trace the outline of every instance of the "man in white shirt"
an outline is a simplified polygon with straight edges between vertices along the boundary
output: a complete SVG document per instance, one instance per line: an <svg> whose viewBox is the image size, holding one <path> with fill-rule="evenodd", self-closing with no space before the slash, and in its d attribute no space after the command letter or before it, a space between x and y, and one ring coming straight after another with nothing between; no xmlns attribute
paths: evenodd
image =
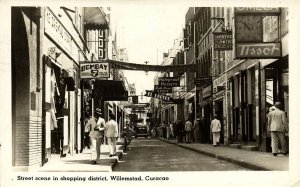
<svg viewBox="0 0 300 187"><path fill-rule="evenodd" d="M92 151L91 158L92 164L95 164L100 161L100 155L101 145L104 135L105 126L105 122L101 120L99 122L99 118L100 120L102 114L101 111L97 111L97 109L94 118L92 115L91 117L86 125L86 127L90 129L90 131L89 135L91 139L91 145ZM97 119L99 117L98 121L97 123Z"/></svg>
<svg viewBox="0 0 300 187"><path fill-rule="evenodd" d="M109 121L105 124L106 130L105 132L107 139L108 142L110 155L109 156L111 157L116 155L116 142L118 135L118 125L115 118L115 115L111 113L110 115L109 113Z"/></svg>
<svg viewBox="0 0 300 187"><path fill-rule="evenodd" d="M210 128L213 136L213 146L219 146L220 134L221 129L221 125L220 120L217 119L217 115L214 115L214 119L212 120Z"/></svg>

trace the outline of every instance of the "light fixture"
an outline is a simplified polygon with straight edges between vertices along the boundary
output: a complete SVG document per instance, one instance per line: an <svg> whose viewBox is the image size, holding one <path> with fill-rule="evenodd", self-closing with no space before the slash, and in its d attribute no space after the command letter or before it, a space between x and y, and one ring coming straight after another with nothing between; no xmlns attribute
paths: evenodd
<svg viewBox="0 0 300 187"><path fill-rule="evenodd" d="M147 65L149 62L147 61L143 62ZM148 75L148 71L145 71L146 75L147 77Z"/></svg>
<svg viewBox="0 0 300 187"><path fill-rule="evenodd" d="M57 60L57 59L61 54L61 52L55 52L55 60Z"/></svg>

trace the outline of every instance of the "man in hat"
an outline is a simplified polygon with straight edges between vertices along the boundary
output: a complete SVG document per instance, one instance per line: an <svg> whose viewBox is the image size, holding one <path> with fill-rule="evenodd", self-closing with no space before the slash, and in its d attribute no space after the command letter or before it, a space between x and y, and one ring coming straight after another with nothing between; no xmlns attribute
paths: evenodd
<svg viewBox="0 0 300 187"><path fill-rule="evenodd" d="M96 112L98 116L97 125L104 127L105 125L105 121L103 117L103 114L101 110L102 109L96 108Z"/></svg>
<svg viewBox="0 0 300 187"><path fill-rule="evenodd" d="M104 134L105 127L103 123L98 124L97 122L97 118L99 114L96 111L95 116L91 116L86 125L90 130L89 136L90 136L91 145L91 149L92 153L91 156L91 160L92 164L95 164L100 161L100 150L102 141Z"/></svg>
<svg viewBox="0 0 300 187"><path fill-rule="evenodd" d="M286 116L285 114L280 108L281 103L280 102L276 102L275 105L275 110L271 111L268 115L268 125L267 129L271 132L271 138L272 152L274 156L277 156L278 152L278 144L280 141L280 146L281 144L283 154L286 155L287 153L287 148L285 138L285 133L288 132L288 126Z"/></svg>
<svg viewBox="0 0 300 187"><path fill-rule="evenodd" d="M221 129L221 125L220 120L217 119L217 115L215 114L210 126L210 129L212 133L213 139L213 145L214 147L219 146L220 134Z"/></svg>
<svg viewBox="0 0 300 187"><path fill-rule="evenodd" d="M193 126L190 118L189 117L185 123L186 140L186 143L191 143L192 141L192 136L191 136L192 134Z"/></svg>

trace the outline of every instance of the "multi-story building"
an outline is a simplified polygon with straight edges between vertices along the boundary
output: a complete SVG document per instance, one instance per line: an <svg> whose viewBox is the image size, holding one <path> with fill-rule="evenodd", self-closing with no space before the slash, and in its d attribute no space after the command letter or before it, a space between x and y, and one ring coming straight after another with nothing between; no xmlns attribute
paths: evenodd
<svg viewBox="0 0 300 187"><path fill-rule="evenodd" d="M227 131L229 143L234 143L249 144L254 146L263 151L270 151L271 147L270 136L267 132L266 125L267 121L266 117L268 109L274 102L279 101L283 104L282 108L289 117L289 106L288 101L289 89L288 74L289 76L288 61L289 52L288 49L288 8L256 8L242 7L240 8L225 8L225 24L233 28L233 40L235 45L232 51L226 52L225 59L227 66L226 70L227 94L228 129ZM238 25L244 20L258 32L256 33L249 33L244 39L237 30L244 28ZM240 51L241 45L247 51ZM269 50L269 44L273 50ZM254 24L252 20L257 20ZM240 43L243 42L248 44Z"/></svg>
<svg viewBox="0 0 300 187"><path fill-rule="evenodd" d="M43 69L43 60L42 56L43 50L41 44L44 34L43 27L44 23L42 16L44 11L40 8L30 7L13 7L11 13L12 28L11 32L12 54L12 131L12 165L26 170L28 166L34 166L43 164L42 158L44 157L42 148L43 128L42 118L43 90L42 91L43 81L42 75ZM28 145L35 145L34 149Z"/></svg>
<svg viewBox="0 0 300 187"><path fill-rule="evenodd" d="M194 19L193 21L195 14L195 7L190 7L187 12L185 18L184 39L185 60L185 64L191 64L196 63L196 53L195 49L196 45L195 38L195 28ZM195 118L197 108L196 103L196 88L194 82L195 76L195 72L186 72L185 75L185 84L183 85L184 91L186 91L185 97L184 108L184 119L186 120L189 118L193 121Z"/></svg>
<svg viewBox="0 0 300 187"><path fill-rule="evenodd" d="M85 51L86 44L83 38L83 9L77 9L41 7L37 8L25 7L14 7L12 10L12 37L13 45L12 52L13 82L12 86L14 90L12 94L13 108L13 165L26 170L33 166L43 165L51 156L51 154L60 154L62 157L68 153L73 154L77 152L80 148L81 136L80 138L81 126L80 120L81 112L79 105L81 98L80 94L79 69L79 61L87 58ZM23 59L24 63L19 63ZM25 69L29 71L19 71Z"/></svg>
<svg viewBox="0 0 300 187"><path fill-rule="evenodd" d="M184 120L182 114L181 116L183 109L183 104L171 104L165 103L159 99L153 98L152 101L152 120L153 118L156 123L166 122L164 123L172 123L180 119ZM183 47L183 34L181 33L179 37L175 39L172 47L168 52L163 54L163 61L161 65L175 65L184 64ZM183 84L184 86L185 78L183 72L174 72L176 73L170 72L171 73L164 72L161 72L157 73L154 79L154 85L158 85L159 83L159 77L179 77L182 86ZM162 93L169 96L170 96L175 99L183 98L185 94L183 94L182 88L178 87L174 87L173 89L172 87L172 93Z"/></svg>
<svg viewBox="0 0 300 187"><path fill-rule="evenodd" d="M276 101L280 101L283 105L283 110L288 114L288 71L288 10L284 8L249 8L245 7L239 8L215 7L190 7L186 15L186 25L184 33L185 61L187 64L192 63L199 63L199 69L196 74L192 73L186 73L186 87L190 94L186 99L188 103L185 107L185 117L191 116L200 117L203 124L207 126L202 129L202 142L209 142L209 124L213 115L216 114L221 121L222 126L221 137L221 143L228 145L234 144L234 146L249 146L253 150L258 149L264 151L270 151L270 136L266 130L266 111ZM256 34L246 31L236 33L236 30L242 29L244 24L238 25L247 18L249 25L257 30ZM216 36L227 37L222 42L228 42L227 48L221 49ZM242 44L240 40L244 40ZM196 89L192 87L196 85Z"/></svg>
<svg viewBox="0 0 300 187"><path fill-rule="evenodd" d="M53 153L62 156L79 153L83 147L82 143L84 128L84 118L93 115L95 108L98 107L104 110L104 101L126 99L126 92L122 80L118 81L102 79L93 81L89 79L82 80L80 76L80 64L86 62L94 62L109 59L109 15L105 14L103 8L95 7L84 8L70 7L12 7L12 14L12 137L12 165L23 170L28 170L33 167L44 165ZM123 117L121 109L116 107L111 112ZM115 88L120 95L111 94L102 90L114 90Z"/></svg>

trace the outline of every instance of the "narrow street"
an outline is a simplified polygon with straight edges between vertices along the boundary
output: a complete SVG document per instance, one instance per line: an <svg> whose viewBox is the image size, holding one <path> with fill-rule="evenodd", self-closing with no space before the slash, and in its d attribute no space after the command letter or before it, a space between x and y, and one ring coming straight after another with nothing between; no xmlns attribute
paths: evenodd
<svg viewBox="0 0 300 187"><path fill-rule="evenodd" d="M248 169L214 158L182 148L172 144L167 143L158 139L136 138L138 139L133 139L127 151L114 169L114 171L126 171L124 172L133 171L227 171L248 170Z"/></svg>
<svg viewBox="0 0 300 187"><path fill-rule="evenodd" d="M293 4L280 2L267 4L251 3L214 6L201 1L184 3L174 1L164 4L150 2L134 3L86 3L28 4L21 6L1 3L3 16L9 23L3 23L4 27L1 41L3 58L0 64L2 92L1 98L3 121L0 144L0 187L4 181L13 184L9 186L23 186L23 178L35 179L31 173L38 175L37 179L50 177L49 182L59 182L57 175L69 177L69 181L82 183L71 179L84 177L98 186L100 181L109 185L113 182L134 182L134 186L148 186L138 182L148 172L172 173L179 176L169 180L181 186L194 182L200 186L204 184L197 174L214 171L223 171L227 174L217 178L202 177L214 187L214 182L224 186L232 186L233 182L252 187L256 181L261 187L265 181L280 186L291 186L292 178L285 181L280 177L269 175L258 181L242 172L241 176L232 175L233 171L285 171L287 177L300 178L287 173L299 168L294 161L298 157L294 136L298 134L295 121L298 95L290 84L294 82L295 67L294 42L290 26L297 25L298 12L296 0ZM152 182L160 182L163 187L170 186L154 177L149 180L149 185L159 187ZM143 172L135 177L133 172Z"/></svg>

